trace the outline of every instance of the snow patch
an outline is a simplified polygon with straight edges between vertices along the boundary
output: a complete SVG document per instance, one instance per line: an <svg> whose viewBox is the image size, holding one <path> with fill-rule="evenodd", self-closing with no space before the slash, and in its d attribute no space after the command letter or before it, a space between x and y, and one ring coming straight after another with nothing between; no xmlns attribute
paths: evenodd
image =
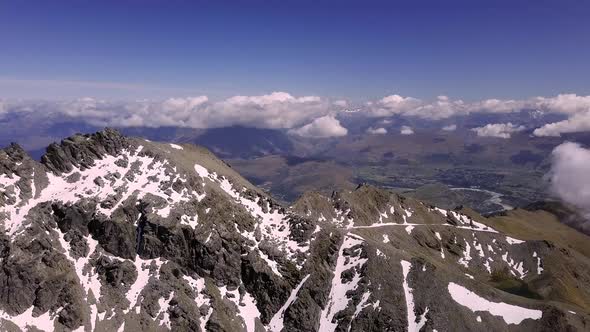
<svg viewBox="0 0 590 332"><path fill-rule="evenodd" d="M237 308L239 315L243 320L246 328L246 332L255 332L256 320L260 318L260 313L256 305L255 299L246 291L241 296L238 288L232 291L227 290L227 286L222 286L224 287L219 288L221 296L226 298L235 304ZM228 297L227 294L232 294L232 296Z"/></svg>
<svg viewBox="0 0 590 332"><path fill-rule="evenodd" d="M517 244L521 244L525 242L525 241L517 239L507 236L506 237L506 241L510 244L512 245Z"/></svg>
<svg viewBox="0 0 590 332"><path fill-rule="evenodd" d="M409 286L408 281L408 275L411 269L411 263L407 261L403 260L401 261L403 276L403 285L406 302L407 317L408 325L408 332L419 332L421 328L425 325L426 321L425 316L428 311L428 308L426 308L424 314L420 316L418 320L415 314L415 305L413 295L413 289Z"/></svg>
<svg viewBox="0 0 590 332"><path fill-rule="evenodd" d="M533 255L534 258L537 258L537 274L540 275L544 270L542 266L542 262L540 256L536 253L538 252L534 252Z"/></svg>
<svg viewBox="0 0 590 332"><path fill-rule="evenodd" d="M523 262L517 262L511 258L508 257L509 253L507 252L502 255L502 258L505 263L506 262L511 269L510 271L514 276L518 275L514 272L516 271L517 272L520 279L524 279L524 278L528 272L524 270Z"/></svg>
<svg viewBox="0 0 590 332"><path fill-rule="evenodd" d="M213 312L213 309L211 305L211 301L209 297L205 293L205 279L203 278L196 279L190 276L185 275L183 278L186 281L196 294L195 302L200 310L204 305L208 310L205 316L200 316L199 320L199 324L201 328L201 331L205 331L205 327L211 316Z"/></svg>
<svg viewBox="0 0 590 332"><path fill-rule="evenodd" d="M162 320L161 318L159 326L163 325L169 329L171 328L170 325L170 319L168 311L170 303L170 301L173 297L175 292L171 292L167 298L162 298L158 299L159 311L153 319L154 320L156 320L161 314L162 316Z"/></svg>
<svg viewBox="0 0 590 332"><path fill-rule="evenodd" d="M284 326L283 321L285 312L292 303L297 299L297 295L302 286L306 282L310 275L309 274L303 278L296 288L292 290L290 296L284 304L280 309L273 317L270 322L268 326L271 332L278 332L282 331Z"/></svg>
<svg viewBox="0 0 590 332"><path fill-rule="evenodd" d="M467 241L465 241L466 247L466 248L463 253L463 257L460 258L458 262L458 263L462 265L466 268L469 268L469 263L471 260L472 259L471 254L471 247Z"/></svg>
<svg viewBox="0 0 590 332"><path fill-rule="evenodd" d="M130 304L129 308L123 311L126 313L137 306L137 309L139 309L140 301L138 304L138 299L141 292L149 282L151 278L159 279L159 271L164 262L160 258L154 259L149 259L145 260L137 256L133 262L136 268L137 273L137 277L130 289L127 293L126 297Z"/></svg>
<svg viewBox="0 0 590 332"><path fill-rule="evenodd" d="M348 233L345 237L338 254L337 263L335 268L330 291L328 303L321 314L319 331L334 331L339 323L333 321L336 314L348 307L350 300L346 295L347 291L355 290L358 286L361 276L358 270L366 263L367 259L360 257L362 249L359 248L354 251L355 256L344 256L344 250L352 248L363 243L361 238ZM341 277L342 273L350 269L355 269L354 277L350 281L343 283Z"/></svg>
<svg viewBox="0 0 590 332"><path fill-rule="evenodd" d="M50 313L50 310L38 316L34 317L33 312L34 306L31 307L22 313L21 314L12 316L0 310L0 319L9 321L18 326L20 330L25 331L29 331L32 326L42 331L47 331L45 332L53 331L54 321L57 316L59 312Z"/></svg>
<svg viewBox="0 0 590 332"><path fill-rule="evenodd" d="M508 304L501 302L494 302L487 300L464 287L455 283L451 282L448 285L448 291L454 301L475 313L476 312L486 311L495 316L499 316L508 324L520 324L523 320L528 319L539 320L542 316L542 310L535 310Z"/></svg>
<svg viewBox="0 0 590 332"><path fill-rule="evenodd" d="M97 249L98 242L89 236L85 238L89 247L89 252L86 257L74 258L70 253L71 246L64 238L64 234L58 230L58 240L61 246L65 250L64 254L69 261L73 264L74 270L80 281L80 283L86 294L86 298L87 302L91 291L97 302L101 296L101 283L97 273L93 269L92 265L90 263L90 258Z"/></svg>
<svg viewBox="0 0 590 332"><path fill-rule="evenodd" d="M198 223L198 214L196 214L193 216L183 215L182 214L180 223L183 225L186 225L194 229L197 227Z"/></svg>

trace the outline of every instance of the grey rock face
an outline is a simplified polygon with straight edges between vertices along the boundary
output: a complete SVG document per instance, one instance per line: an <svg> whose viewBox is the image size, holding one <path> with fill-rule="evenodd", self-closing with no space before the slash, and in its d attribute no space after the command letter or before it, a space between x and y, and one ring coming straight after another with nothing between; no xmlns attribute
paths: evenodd
<svg viewBox="0 0 590 332"><path fill-rule="evenodd" d="M0 330L95 331L340 331L585 330L588 324L590 259L578 251L539 239L523 241L499 232L483 218L461 210L445 211L365 184L350 192L335 193L329 198L310 192L290 207L282 207L205 150L190 145L176 146L124 137L109 129L92 135L77 135L49 147L40 164L32 160L16 144L0 151ZM560 296L571 287L579 296Z"/></svg>
<svg viewBox="0 0 590 332"><path fill-rule="evenodd" d="M106 129L91 135L76 135L66 139L59 144L54 143L48 146L46 154L42 158L42 163L50 170L57 173L66 173L72 170L74 166L84 169L91 167L96 159L100 159L103 155L118 155L122 149L128 146L128 141L117 131L110 129Z"/></svg>

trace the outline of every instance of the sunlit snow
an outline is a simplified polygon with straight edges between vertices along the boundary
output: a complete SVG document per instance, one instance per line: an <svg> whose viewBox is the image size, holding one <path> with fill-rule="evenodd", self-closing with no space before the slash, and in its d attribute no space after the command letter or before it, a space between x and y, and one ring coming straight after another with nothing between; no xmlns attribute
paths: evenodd
<svg viewBox="0 0 590 332"><path fill-rule="evenodd" d="M542 317L542 310L535 310L508 304L501 302L494 302L487 300L464 287L452 282L448 284L448 291L454 301L474 312L479 312L486 311L495 316L499 316L508 324L520 324L523 320L528 319L538 320Z"/></svg>

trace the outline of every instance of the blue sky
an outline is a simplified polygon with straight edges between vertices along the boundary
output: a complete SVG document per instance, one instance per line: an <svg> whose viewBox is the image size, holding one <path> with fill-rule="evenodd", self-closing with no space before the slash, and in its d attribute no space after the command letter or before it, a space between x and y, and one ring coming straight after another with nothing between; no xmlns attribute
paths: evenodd
<svg viewBox="0 0 590 332"><path fill-rule="evenodd" d="M315 95L368 100L395 93L423 98L445 95L470 100L485 98L519 98L568 92L583 95L590 94L590 3L585 1L406 1L399 2L337 1L242 1L234 3L209 1L0 1L0 98L68 98L86 96L117 99L207 95L220 98L238 94L251 95L282 91L297 95Z"/></svg>

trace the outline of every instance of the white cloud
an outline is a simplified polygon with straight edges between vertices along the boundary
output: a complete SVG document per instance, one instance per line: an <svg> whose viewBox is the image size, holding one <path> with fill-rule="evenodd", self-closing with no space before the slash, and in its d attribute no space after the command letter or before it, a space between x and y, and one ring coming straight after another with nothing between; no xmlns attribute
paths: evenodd
<svg viewBox="0 0 590 332"><path fill-rule="evenodd" d="M545 112L571 114L588 111L590 108L590 96L579 96L575 94L560 94L553 97L537 97L521 100L510 100L490 99L472 103L469 106L472 112L504 113L515 112L524 109L536 109Z"/></svg>
<svg viewBox="0 0 590 332"><path fill-rule="evenodd" d="M415 116L428 119L435 120L443 119L458 115L467 114L470 112L469 105L465 103L461 100L451 100L446 96L438 96L436 101L424 104L418 108L413 112Z"/></svg>
<svg viewBox="0 0 590 332"><path fill-rule="evenodd" d="M578 114L590 112L590 96L579 96L575 94L562 94L552 97L537 97L520 100L487 99L468 103L460 99L454 100L446 96L438 96L433 102L410 97L406 97L395 94L383 98L379 101L366 103L367 109L367 115L377 117L384 117L396 115L416 117L424 119L437 120L449 118L455 116L477 113L505 113L518 112L524 109L533 109L545 113L559 113L571 116Z"/></svg>
<svg viewBox="0 0 590 332"><path fill-rule="evenodd" d="M470 106L461 100L452 100L446 96L438 96L435 101L430 102L411 97L404 97L396 94L385 97L374 103L368 103L368 115L378 117L384 117L396 115L418 117L418 118L436 120L447 118L457 115L470 113Z"/></svg>
<svg viewBox="0 0 590 332"><path fill-rule="evenodd" d="M410 135L414 134L414 132L412 128L408 126L402 126L400 132L400 134L405 135Z"/></svg>
<svg viewBox="0 0 590 332"><path fill-rule="evenodd" d="M583 148L580 144L569 142L565 142L555 148L552 153L552 166L550 174L551 186L551 190L564 201L577 207L582 209L586 216L590 216L590 178L588 175L590 172L590 149Z"/></svg>
<svg viewBox="0 0 590 332"><path fill-rule="evenodd" d="M568 133L590 131L590 96L579 96L575 94L561 94L553 98L537 97L534 102L538 108L543 110L568 114L569 118L565 120L545 125L537 129L532 133L536 136L559 136L563 133Z"/></svg>
<svg viewBox="0 0 590 332"><path fill-rule="evenodd" d="M449 125L442 127L442 130L445 131L455 131L457 129L457 125L456 124L452 124L450 125Z"/></svg>
<svg viewBox="0 0 590 332"><path fill-rule="evenodd" d="M488 124L482 127L473 128L472 130L476 132L478 136L483 137L493 137L502 138L506 139L511 137L511 134L517 132L525 130L525 126L516 126L509 122L509 123Z"/></svg>
<svg viewBox="0 0 590 332"><path fill-rule="evenodd" d="M565 120L553 123L547 124L541 127L534 130L533 134L536 136L559 136L564 133L570 133L579 132L590 131L590 112L585 113L575 114L569 118Z"/></svg>
<svg viewBox="0 0 590 332"><path fill-rule="evenodd" d="M289 133L297 135L304 137L319 138L335 137L344 136L348 133L347 129L342 126L339 121L335 117L331 115L326 115L328 116L321 117L314 120L310 123L299 128L290 130Z"/></svg>
<svg viewBox="0 0 590 332"><path fill-rule="evenodd" d="M411 97L403 97L399 95L391 95L383 98L375 103L368 103L367 106L369 106L369 114L373 116L381 117L385 117L394 115L399 114L406 114L414 110L421 105L422 101Z"/></svg>
<svg viewBox="0 0 590 332"><path fill-rule="evenodd" d="M285 92L275 92L269 95L257 96L238 96L210 105L207 109L205 120L203 127L221 127L229 125L241 125L254 127L273 128L292 128L327 114L333 110L329 102L323 101L320 97L314 96L307 96L296 98Z"/></svg>
<svg viewBox="0 0 590 332"><path fill-rule="evenodd" d="M560 94L556 96L547 98L545 97L538 97L533 99L533 103L535 107L543 110L562 113L570 114L574 114L582 112L586 112L590 111L590 96L579 96L575 94Z"/></svg>
<svg viewBox="0 0 590 332"><path fill-rule="evenodd" d="M15 102L8 106L7 111L18 112L27 112L41 116L62 116L80 120L96 126L132 127L140 126L151 127L169 126L199 128L225 127L235 125L240 125L260 128L289 129L308 123L333 111L333 106L328 102L316 96L295 97L287 93L281 92L275 92L267 95L255 96L236 96L216 102L211 101L205 96L181 98L171 98L161 101L142 100L119 102L99 100L91 98L83 98L70 101L24 102Z"/></svg>
<svg viewBox="0 0 590 332"><path fill-rule="evenodd" d="M525 108L536 108L532 104L524 100L508 100L492 99L488 99L477 102L475 102L469 105L470 112L500 113L507 113L519 111Z"/></svg>
<svg viewBox="0 0 590 332"><path fill-rule="evenodd" d="M256 96L236 96L221 100L212 101L205 96L166 99L162 101L144 100L118 102L87 98L65 101L0 101L0 116L13 112L28 112L38 117L63 116L78 119L97 126L112 126L119 127L142 126L152 127L169 126L200 128L225 127L235 125L264 128L285 129L296 128L349 106L349 102L344 99L332 100L315 96L305 96L297 97L285 92L274 92L269 94ZM468 102L439 95L433 102L393 93L376 101L367 101L361 109L354 109L355 116L382 117L385 125L394 116L417 117L422 119L437 120L474 113L506 113L515 112L525 109L534 109L541 114L546 113L558 113L567 115L568 119L538 128L534 134L540 136L557 136L562 133L584 131L590 131L590 96L579 96L575 94L562 94L552 97L537 97L520 100L489 99L480 101Z"/></svg>
<svg viewBox="0 0 590 332"><path fill-rule="evenodd" d="M387 129L383 128L384 127L377 128L369 127L366 132L370 134L376 135L381 134L387 134Z"/></svg>

